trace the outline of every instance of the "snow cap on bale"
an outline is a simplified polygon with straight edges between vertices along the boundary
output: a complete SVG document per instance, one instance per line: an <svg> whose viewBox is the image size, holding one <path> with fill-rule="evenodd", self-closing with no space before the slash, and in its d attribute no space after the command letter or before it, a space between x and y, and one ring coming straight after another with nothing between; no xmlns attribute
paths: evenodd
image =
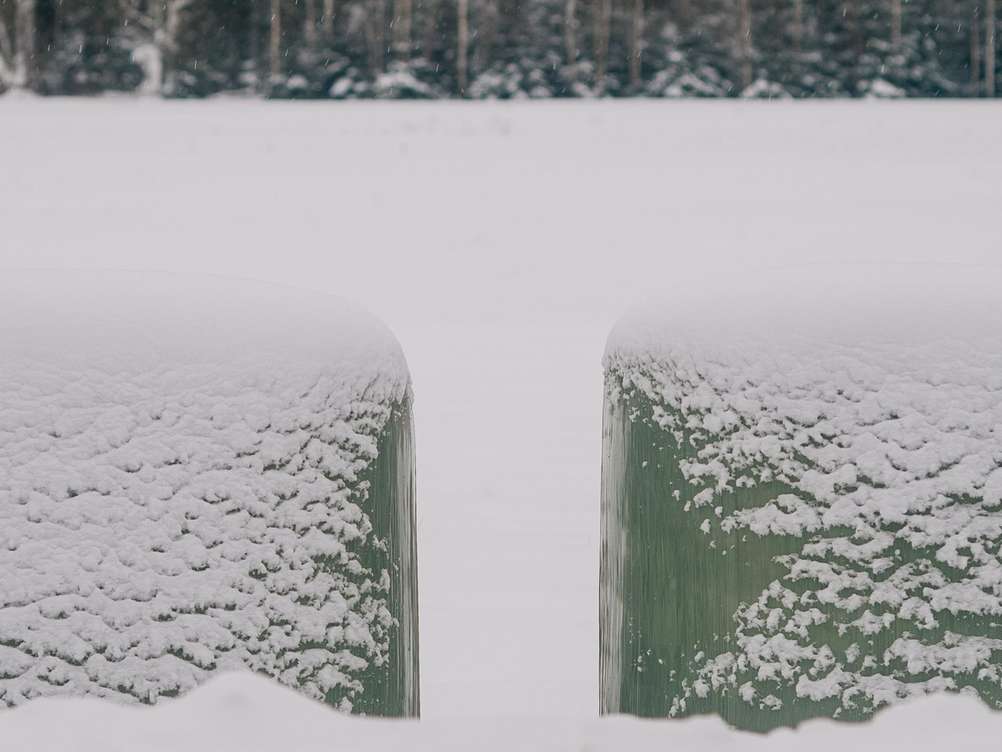
<svg viewBox="0 0 1002 752"><path fill-rule="evenodd" d="M736 277L723 275L689 279L683 287L667 289L663 297L645 300L621 319L610 334L606 352L607 359L662 355L670 358L671 352L718 351L738 358L771 344L781 354L800 346L829 349L844 343L926 344L944 339L970 341L983 337L999 337L1002 310L999 295L1002 284L1002 267L935 264L848 264L836 266L818 265L768 270Z"/></svg>
<svg viewBox="0 0 1002 752"><path fill-rule="evenodd" d="M318 368L337 373L341 382L368 381L386 397L400 399L409 379L402 350L390 331L372 315L338 298L290 287L222 277L118 272L4 272L0 277L0 344L6 361L29 359L56 364L97 367L107 364L118 372L197 363L228 364L263 372L280 364L292 369Z"/></svg>
<svg viewBox="0 0 1002 752"><path fill-rule="evenodd" d="M1002 709L1002 348L1002 279L997 269L968 267L862 267L782 271L698 290L672 291L665 304L632 314L617 326L608 344L603 500L603 711L669 716L718 711L734 724L761 730L818 716L859 719L904 697L941 690L964 690Z"/></svg>
<svg viewBox="0 0 1002 752"><path fill-rule="evenodd" d="M327 296L253 282L162 275L22 272L5 274L0 283L0 705L17 705L36 696L91 695L147 704L188 691L219 669L250 668L341 708L407 716L416 713L416 583L410 579L414 556L409 374L400 347L386 328L370 316Z"/></svg>

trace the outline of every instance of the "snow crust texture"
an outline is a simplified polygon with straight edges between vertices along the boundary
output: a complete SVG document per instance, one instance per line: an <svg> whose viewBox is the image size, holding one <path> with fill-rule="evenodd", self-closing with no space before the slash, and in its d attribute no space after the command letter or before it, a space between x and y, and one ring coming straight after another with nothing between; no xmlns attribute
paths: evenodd
<svg viewBox="0 0 1002 752"><path fill-rule="evenodd" d="M645 671L664 676L653 684L663 693L646 712L673 716L731 707L753 710L751 726L776 725L761 716L792 723L817 714L858 719L907 696L960 689L1002 709L1002 340L996 278L942 269L865 269L791 274L722 292L710 309L692 297L666 309L631 316L614 333L606 356L607 402L632 439L653 436L650 464L628 440L606 457L606 507L605 616L606 644L605 711L632 711L619 691L625 676ZM677 507L674 527L659 530L664 547L692 544L720 577L737 578L725 634L703 636L679 647L683 635L625 635L638 610L674 609L667 584L680 573L650 565L647 602L631 600L618 578L643 554L629 548L637 539L622 497L627 483L655 485L647 504ZM623 656L641 644L647 644L647 654Z"/></svg>
<svg viewBox="0 0 1002 752"><path fill-rule="evenodd" d="M325 300L305 302L293 293L220 281L198 282L129 277L113 280L26 275L0 283L4 325L0 326L0 573L0 705L15 706L39 696L88 695L149 704L190 690L220 669L249 668L348 710L363 693L366 672L387 662L396 623L391 612L386 544L373 528L368 480L378 460L379 438L409 402L408 378L398 347L378 325L337 314Z"/></svg>

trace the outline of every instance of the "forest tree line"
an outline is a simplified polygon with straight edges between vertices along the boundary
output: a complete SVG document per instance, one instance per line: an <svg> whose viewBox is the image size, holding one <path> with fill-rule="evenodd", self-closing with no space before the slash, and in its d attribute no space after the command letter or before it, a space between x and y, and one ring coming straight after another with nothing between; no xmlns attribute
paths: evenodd
<svg viewBox="0 0 1002 752"><path fill-rule="evenodd" d="M997 0L0 0L0 91L23 89L45 94L145 93L169 97L200 97L230 92L279 98L434 97L690 96L807 97L996 96L999 70Z"/></svg>

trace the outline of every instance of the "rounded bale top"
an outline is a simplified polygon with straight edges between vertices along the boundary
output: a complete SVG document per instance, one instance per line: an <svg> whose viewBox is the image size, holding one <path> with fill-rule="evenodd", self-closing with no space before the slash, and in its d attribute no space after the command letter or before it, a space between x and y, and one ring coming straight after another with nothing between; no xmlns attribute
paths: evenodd
<svg viewBox="0 0 1002 752"><path fill-rule="evenodd" d="M197 364L231 365L254 371L319 367L353 377L379 381L392 391L405 385L409 378L401 348L390 331L372 315L333 296L278 285L220 277L120 272L7 271L0 275L0 353L6 369L25 359L54 366L103 368L123 372Z"/></svg>
<svg viewBox="0 0 1002 752"><path fill-rule="evenodd" d="M1002 341L1002 268L944 265L869 265L817 266L763 271L738 277L724 276L671 281L663 296L637 306L617 323L608 339L606 358L646 356L656 358L680 354L753 358L764 349L773 352L815 351L836 346L929 345L933 343L980 343Z"/></svg>

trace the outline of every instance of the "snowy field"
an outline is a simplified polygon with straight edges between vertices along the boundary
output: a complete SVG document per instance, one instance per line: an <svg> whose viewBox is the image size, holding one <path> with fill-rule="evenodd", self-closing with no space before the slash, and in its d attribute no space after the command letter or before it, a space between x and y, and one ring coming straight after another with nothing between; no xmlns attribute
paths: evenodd
<svg viewBox="0 0 1002 752"><path fill-rule="evenodd" d="M890 750L962 750L966 752L995 752L998 748L999 723L973 701L953 696L932 697L889 709L867 725L809 722L797 731L783 730L766 736L732 732L716 718L663 722L645 722L622 718L573 720L562 718L512 720L504 717L451 719L435 718L420 721L375 721L340 715L268 680L251 675L228 674L215 679L179 700L156 710L126 708L97 700L37 699L0 720L0 737L6 749L39 752L368 752L457 752L475 750L503 752L710 752L886 752Z"/></svg>
<svg viewBox="0 0 1002 752"><path fill-rule="evenodd" d="M422 742L438 749L497 743L499 748L606 749L622 738L688 747L704 736L719 750L747 744L709 720L673 725L593 721L598 705L598 556L603 347L612 325L634 302L700 287L711 297L722 277L740 277L745 269L825 262L932 261L996 264L1002 239L1002 108L994 103L773 103L305 104L228 101L170 103L108 99L85 101L8 99L0 100L0 266L166 270L249 277L335 293L362 303L395 331L410 362L416 397L421 622ZM173 707L133 716L105 749L196 749L218 713L233 727L261 731L248 749L267 749L257 707L289 707L288 716L331 731L303 731L302 749L327 747L342 733L350 748L397 747L412 727L315 717L322 710L251 683L209 686ZM887 713L918 740L937 741L918 721L970 735L965 748L997 741L1002 724L971 701L939 698ZM38 749L66 749L55 736L96 729L127 711L84 703L39 704L0 718L0 738L49 727ZM822 739L866 748L857 729L832 731L824 724L812 732ZM510 717L541 719L512 726Z"/></svg>

